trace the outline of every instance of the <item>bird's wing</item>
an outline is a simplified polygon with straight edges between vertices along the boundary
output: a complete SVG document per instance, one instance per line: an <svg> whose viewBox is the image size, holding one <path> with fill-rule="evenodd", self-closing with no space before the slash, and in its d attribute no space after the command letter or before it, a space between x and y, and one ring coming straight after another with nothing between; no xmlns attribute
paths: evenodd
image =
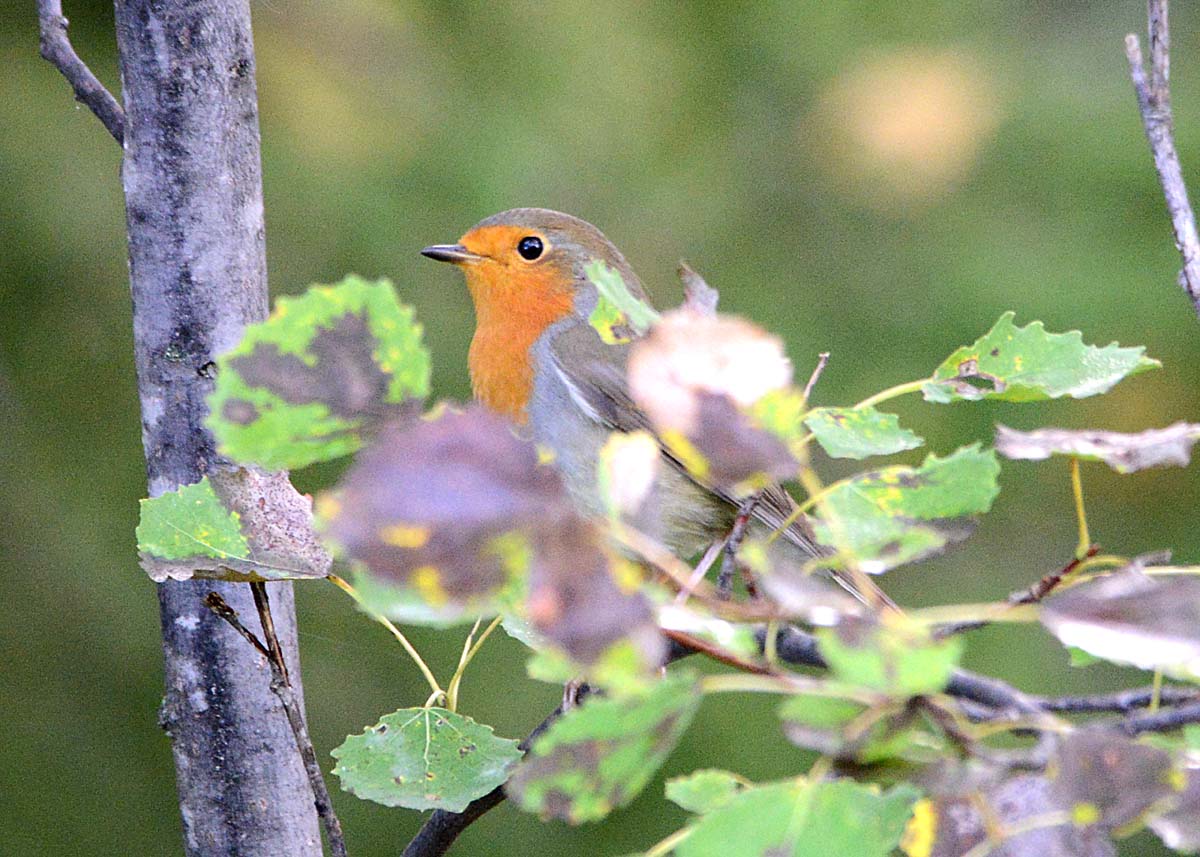
<svg viewBox="0 0 1200 857"><path fill-rule="evenodd" d="M629 344L605 344L589 324L572 325L558 334L551 347L554 369L579 407L593 419L613 430L628 432L642 430L656 434L647 415L632 399L625 378L625 368L629 352ZM797 504L781 485L774 483L764 489L752 513L754 518L773 530L778 529L795 510ZM783 532L783 536L806 554L813 557L827 555L828 551L816 543L810 523L801 515ZM677 469L734 508L739 507L739 500L727 492L696 480L670 451L660 444L665 458ZM564 354L571 354L571 360L561 359Z"/></svg>

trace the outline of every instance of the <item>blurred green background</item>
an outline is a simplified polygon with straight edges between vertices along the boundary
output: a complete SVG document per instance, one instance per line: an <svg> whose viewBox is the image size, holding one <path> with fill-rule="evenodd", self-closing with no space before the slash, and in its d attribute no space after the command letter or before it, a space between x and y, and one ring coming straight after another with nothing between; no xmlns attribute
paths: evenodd
<svg viewBox="0 0 1200 857"><path fill-rule="evenodd" d="M1174 278L1179 264L1127 77L1121 38L1144 27L1142 2L824 2L552 4L267 0L255 4L271 292L293 292L351 271L392 277L426 325L438 397L467 397L465 358L473 319L461 277L416 255L422 245L454 239L479 218L516 204L557 207L595 222L623 249L662 304L678 299L672 270L682 255L722 291L724 309L754 317L784 335L802 378L822 349L833 352L816 399L842 405L927 373L957 345L974 339L1007 308L1056 330L1082 328L1089 342L1143 344L1166 365L1098 399L1041 406L897 405L903 419L941 453L991 433L993 423L1137 429L1200 416L1200 325ZM156 598L136 564L133 530L144 481L133 367L118 148L38 53L32 2L0 12L0 557L5 594L0 601L0 851L15 855L172 854L181 850L170 752L154 720L162 686ZM972 542L945 559L895 571L884 583L905 604L996 599L1065 561L1075 538L1065 463L1006 464L1001 497ZM332 587L314 583L297 587L309 714L321 755L384 712L425 700L424 684L396 645ZM1094 536L1108 549L1129 554L1170 546L1183 561L1200 560L1196 471L1155 471L1124 477L1085 467ZM643 798L605 823L575 830L500 808L464 835L457 854L619 854L649 846L684 820L654 783ZM717 698L707 705L664 774L720 765L759 779L792 773L806 760L779 736L770 700ZM1037 691L1103 690L1146 680L1115 669L1070 670L1060 649L1035 626L972 635L967 662ZM464 685L464 709L508 736L521 736L552 707L559 691L524 678L520 646L500 638L489 644ZM1200 177L1200 17L1179 3L1173 17L1173 85L1182 160ZM334 796L354 855L396 855L420 822L418 814L363 802L339 792ZM117 86L111 2L66 2L76 47L113 89ZM460 634L412 633L444 676L457 656ZM1160 854L1156 840L1144 834L1124 844L1124 854Z"/></svg>

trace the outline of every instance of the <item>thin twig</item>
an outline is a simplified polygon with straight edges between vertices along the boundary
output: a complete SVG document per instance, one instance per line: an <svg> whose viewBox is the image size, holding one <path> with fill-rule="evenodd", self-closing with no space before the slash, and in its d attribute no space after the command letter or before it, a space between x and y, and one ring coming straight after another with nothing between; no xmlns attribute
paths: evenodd
<svg viewBox="0 0 1200 857"><path fill-rule="evenodd" d="M60 0L38 0L37 5L38 12L41 56L55 66L72 86L77 101L86 105L100 121L118 143L123 145L125 122L125 114L119 103L97 78L75 52L67 34L68 20L63 14Z"/></svg>
<svg viewBox="0 0 1200 857"><path fill-rule="evenodd" d="M347 851L339 820L334 810L299 703L290 683L283 651L276 634L265 583L250 583L266 642L262 641L242 624L235 610L216 593L209 593L205 600L206 606L235 629L266 658L271 674L270 688L279 699L291 728L313 792L314 803L325 830L331 854L335 857L347 857Z"/></svg>
<svg viewBox="0 0 1200 857"><path fill-rule="evenodd" d="M1149 707L1155 698L1153 685L1111 693L1088 696L1032 697L1044 710L1066 713L1130 712ZM1168 707L1184 703L1200 702L1200 689L1178 686L1167 685L1160 688L1159 707Z"/></svg>
<svg viewBox="0 0 1200 857"><path fill-rule="evenodd" d="M777 671L767 665L747 660L718 646L686 632L669 629L663 629L662 633L670 640L687 650L703 655L713 660L735 668L748 673L766 675L779 675Z"/></svg>
<svg viewBox="0 0 1200 857"><path fill-rule="evenodd" d="M717 581L717 589L720 597L729 598L731 594L733 577L737 567L737 555L749 525L753 511L760 499L762 492L755 492L738 506L733 526L724 544L722 562Z"/></svg>
<svg viewBox="0 0 1200 857"><path fill-rule="evenodd" d="M1039 603L1054 590L1086 560L1096 556L1099 551L1099 545L1090 545L1082 557L1075 557L1060 569L1049 573L1025 589L1013 592L1006 598L1006 603L1011 606L1017 606ZM973 621L954 622L940 627L933 632L934 639L940 639L985 627L991 623L987 621Z"/></svg>
<svg viewBox="0 0 1200 857"><path fill-rule="evenodd" d="M1179 281L1191 299L1196 312L1200 315L1200 241L1173 137L1173 123L1169 87L1169 36L1167 0L1148 0L1148 26L1152 64L1148 80L1138 37L1134 33L1125 37L1126 56L1144 128L1172 222L1176 245L1184 261Z"/></svg>
<svg viewBox="0 0 1200 857"><path fill-rule="evenodd" d="M1136 735L1148 732L1160 732L1174 730L1186 725L1200 723L1200 701L1194 701L1149 713L1127 717L1113 725L1127 734Z"/></svg>
<svg viewBox="0 0 1200 857"><path fill-rule="evenodd" d="M830 352L821 352L818 356L818 362L803 390L802 397L806 404L810 399L812 391L825 368L830 356Z"/></svg>

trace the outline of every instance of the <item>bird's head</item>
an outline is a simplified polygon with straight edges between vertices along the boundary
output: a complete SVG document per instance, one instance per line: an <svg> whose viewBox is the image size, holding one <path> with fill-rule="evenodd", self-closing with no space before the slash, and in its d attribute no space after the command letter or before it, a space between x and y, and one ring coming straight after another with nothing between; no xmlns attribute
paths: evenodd
<svg viewBox="0 0 1200 857"><path fill-rule="evenodd" d="M552 210L536 208L514 208L489 217L472 227L455 244L433 245L420 251L427 257L454 264L463 271L475 308L477 325L468 360L476 395L491 407L523 422L533 376L530 348L551 325L573 313L586 317L594 307L598 296L584 269L589 263L598 260L617 270L634 296L644 298L642 285L619 250L594 226L578 218Z"/></svg>

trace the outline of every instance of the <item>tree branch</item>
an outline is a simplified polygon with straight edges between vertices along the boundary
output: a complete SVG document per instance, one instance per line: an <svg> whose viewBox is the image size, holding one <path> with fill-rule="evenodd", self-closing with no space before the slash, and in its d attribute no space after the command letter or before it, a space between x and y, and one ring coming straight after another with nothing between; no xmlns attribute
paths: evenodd
<svg viewBox="0 0 1200 857"><path fill-rule="evenodd" d="M1151 52L1151 68L1148 80L1138 37L1134 34L1127 35L1125 41L1126 56L1144 128L1172 222L1176 245L1184 261L1179 281L1191 299L1196 312L1200 316L1200 241L1173 137L1173 123L1169 87L1169 36L1167 0L1148 0L1148 28Z"/></svg>
<svg viewBox="0 0 1200 857"><path fill-rule="evenodd" d="M75 52L67 34L68 20L63 14L60 0L37 0L41 56L55 66L73 87L76 100L86 105L100 121L118 143L123 145L125 125L125 114L115 97L107 90Z"/></svg>

